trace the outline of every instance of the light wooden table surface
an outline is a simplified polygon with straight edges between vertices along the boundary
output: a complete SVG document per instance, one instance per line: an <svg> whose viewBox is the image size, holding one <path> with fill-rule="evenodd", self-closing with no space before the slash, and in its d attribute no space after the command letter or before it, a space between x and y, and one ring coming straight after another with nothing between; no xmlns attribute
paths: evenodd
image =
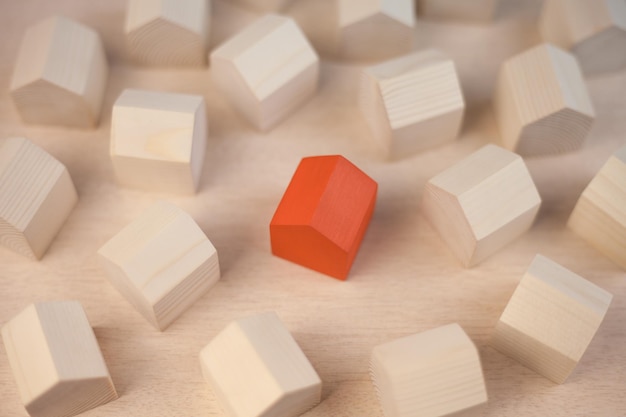
<svg viewBox="0 0 626 417"><path fill-rule="evenodd" d="M335 62L323 62L320 93L295 114L268 134L255 133L220 97L210 79L208 70L137 69L128 63L122 36L124 1L42 0L0 0L0 137L27 136L67 165L78 189L81 200L44 258L37 263L0 247L0 323L4 323L34 300L78 299L86 309L121 398L84 414L90 417L129 416L222 416L214 394L202 379L198 359L199 350L232 319L275 309L290 330L324 381L323 402L306 416L382 416L368 373L369 356L374 345L451 322L460 322L480 349L490 401L485 416L580 416L609 417L626 416L626 273L564 227L579 194L609 155L626 142L626 71L587 80L598 118L584 149L574 154L526 161L544 201L537 222L530 232L473 269L463 269L420 214L420 197L426 180L486 143L499 140L489 101L500 61L540 41L535 25L540 2L504 0L494 25L472 26L418 22L416 47L437 46L456 58L468 107L462 138L452 144L392 164L382 160L355 103L359 67ZM163 333L156 332L109 284L97 262L96 249L158 198L172 201L190 212L218 249L223 279ZM267 225L301 156L342 153L380 183L375 213L348 281L343 283L271 256ZM488 338L496 321L530 261L538 251L611 292L615 296L605 320L575 372L564 385L556 385L488 347ZM6 91L22 33L27 26L53 13L61 13L93 26L102 34L112 68L100 127L90 132L22 125ZM201 94L207 99L210 134L200 191L194 196L155 194L117 188L107 150L112 102L127 87ZM214 1L213 45L252 20L256 15L222 1ZM3 348L0 344L0 416L25 416ZM311 23L328 7L316 0L295 6L293 12ZM313 39L321 43L327 34L322 22Z"/></svg>

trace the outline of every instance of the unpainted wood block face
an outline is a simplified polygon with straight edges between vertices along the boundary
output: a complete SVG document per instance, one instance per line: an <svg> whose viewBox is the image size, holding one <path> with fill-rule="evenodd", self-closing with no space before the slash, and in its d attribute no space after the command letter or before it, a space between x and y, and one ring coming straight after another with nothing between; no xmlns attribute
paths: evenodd
<svg viewBox="0 0 626 417"><path fill-rule="evenodd" d="M495 328L491 343L493 347L547 378L557 383L563 383L572 372L580 360L600 325L610 305L612 295L599 287L544 256L537 255L524 275L508 303Z"/></svg>
<svg viewBox="0 0 626 417"><path fill-rule="evenodd" d="M540 31L544 40L565 49L569 49L575 54L582 69L585 74L595 74L616 71L626 68L626 2L619 0L545 0L539 24Z"/></svg>
<svg viewBox="0 0 626 417"><path fill-rule="evenodd" d="M298 416L318 404L321 398L321 380L302 351L285 326L273 311L241 319L231 323L208 344L200 353L200 360L203 376L212 388L224 410L230 417L293 417Z"/></svg>
<svg viewBox="0 0 626 417"><path fill-rule="evenodd" d="M338 279L346 280L372 216L376 200L377 190L377 183L342 156L319 156L303 158L296 170L277 208L270 225L270 234L272 254Z"/></svg>
<svg viewBox="0 0 626 417"><path fill-rule="evenodd" d="M90 28L62 16L56 16L44 20L29 28L22 39L9 90L13 100L24 123L55 125L79 128L91 128L98 124L102 102L108 76L108 64L99 34Z"/></svg>
<svg viewBox="0 0 626 417"><path fill-rule="evenodd" d="M626 146L613 154L596 175L581 195L568 221L568 226L606 256L626 270Z"/></svg>
<svg viewBox="0 0 626 417"><path fill-rule="evenodd" d="M504 146L524 156L549 155L574 151L580 149L592 126L595 117L593 108L576 58L571 54L550 44L543 44L528 50L509 59L501 65L494 98L495 112Z"/></svg>
<svg viewBox="0 0 626 417"><path fill-rule="evenodd" d="M32 304L2 327L2 337L13 374L15 378L21 399L29 415L33 417L66 417L73 416L116 399L117 394L95 336L82 307L78 301L58 301Z"/></svg>
<svg viewBox="0 0 626 417"><path fill-rule="evenodd" d="M401 158L457 139L462 123L465 105L454 62L439 51L433 50L425 50L390 60L363 70L361 77L359 104L360 109L373 134L388 156L393 159Z"/></svg>
<svg viewBox="0 0 626 417"><path fill-rule="evenodd" d="M204 160L208 130L204 97L200 96L128 89L120 95L114 105L112 114L110 152L114 169L118 182L125 186L152 191L176 193L194 193L199 185Z"/></svg>
<svg viewBox="0 0 626 417"><path fill-rule="evenodd" d="M23 255L35 259L40 259L44 254L72 211L78 199L75 187L65 166L41 148L24 138L10 138L0 140L0 243Z"/></svg>
<svg viewBox="0 0 626 417"><path fill-rule="evenodd" d="M207 51L209 43L210 29L211 0L130 0L127 7L125 30L127 46L132 57L137 63L155 66L177 67L186 66L203 66L207 64Z"/></svg>
<svg viewBox="0 0 626 417"><path fill-rule="evenodd" d="M466 266L475 265L524 233L531 227L541 204L541 200L534 183L522 158L518 155L494 145L487 145L429 180L425 188L422 201L422 209L425 216L438 232L454 254Z"/></svg>
<svg viewBox="0 0 626 417"><path fill-rule="evenodd" d="M448 20L461 22L478 23L487 23L493 20L499 1L500 0L475 0L471 1L463 0L417 0L418 17L439 20Z"/></svg>
<svg viewBox="0 0 626 417"><path fill-rule="evenodd" d="M246 7L259 11L269 12L274 11L279 11L283 9L293 2L293 0L234 0L238 3Z"/></svg>
<svg viewBox="0 0 626 417"><path fill-rule="evenodd" d="M402 338L377 346L373 349L370 364L370 373L385 417L409 417L478 416L487 400L487 394L479 354L472 341L458 324L450 324Z"/></svg>
<svg viewBox="0 0 626 417"><path fill-rule="evenodd" d="M190 215L171 203L160 201L151 206L143 215L128 225L101 247L98 253L102 265L111 284L156 328L162 331L167 327L190 306L216 284L220 277L218 256L215 248Z"/></svg>

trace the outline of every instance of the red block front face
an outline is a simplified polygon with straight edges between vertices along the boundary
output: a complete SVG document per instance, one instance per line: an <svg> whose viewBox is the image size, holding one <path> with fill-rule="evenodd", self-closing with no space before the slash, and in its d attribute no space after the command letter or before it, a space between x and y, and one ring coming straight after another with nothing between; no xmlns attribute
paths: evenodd
<svg viewBox="0 0 626 417"><path fill-rule="evenodd" d="M275 255L339 279L346 279L374 210L377 191L377 183L342 156L320 156L304 158L299 165L270 223L270 232L272 251Z"/></svg>

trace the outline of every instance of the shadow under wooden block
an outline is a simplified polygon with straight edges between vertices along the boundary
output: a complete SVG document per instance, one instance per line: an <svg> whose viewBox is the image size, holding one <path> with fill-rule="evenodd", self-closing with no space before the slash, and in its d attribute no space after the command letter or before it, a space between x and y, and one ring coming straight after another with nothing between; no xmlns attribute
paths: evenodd
<svg viewBox="0 0 626 417"><path fill-rule="evenodd" d="M476 0L472 1L460 0L416 0L417 4L417 12L419 17L422 18L446 21L449 20L457 22L474 23L488 23L492 22L495 16L499 0Z"/></svg>

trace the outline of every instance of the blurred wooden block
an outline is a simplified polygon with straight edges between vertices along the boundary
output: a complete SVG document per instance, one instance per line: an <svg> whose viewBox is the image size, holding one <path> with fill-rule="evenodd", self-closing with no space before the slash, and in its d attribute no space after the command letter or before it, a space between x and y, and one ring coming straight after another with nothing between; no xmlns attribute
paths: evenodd
<svg viewBox="0 0 626 417"><path fill-rule="evenodd" d="M570 152L580 148L589 132L594 120L594 111L579 67L575 57L571 54L549 44L544 44L528 50L504 62L501 67L494 97L495 110L504 146L524 156L530 156Z"/></svg>
<svg viewBox="0 0 626 417"><path fill-rule="evenodd" d="M457 415L478 415L487 401L487 394L479 354L472 341L458 324L450 324L377 346L373 349L370 365L370 373L384 413L386 417L424 416L435 417Z"/></svg>
<svg viewBox="0 0 626 417"><path fill-rule="evenodd" d="M321 398L321 380L296 342L275 313L271 312L240 319L231 323L210 342L200 353L201 368L205 379L212 387L223 408L230 417L293 417L298 416L318 404Z"/></svg>
<svg viewBox="0 0 626 417"><path fill-rule="evenodd" d="M128 50L133 59L138 63L156 66L202 66L207 64L207 50L209 45L211 4L210 0L129 0L125 25L125 32Z"/></svg>
<svg viewBox="0 0 626 417"><path fill-rule="evenodd" d="M33 417L66 417L73 416L116 399L117 394L91 326L80 303L76 301L58 301L32 304L2 327L2 336L9 361L21 399L29 415Z"/></svg>
<svg viewBox="0 0 626 417"><path fill-rule="evenodd" d="M68 217L78 200L77 194L71 178L65 166L41 148L24 138L8 138L0 141L0 242L15 251L33 259L40 259L44 254Z"/></svg>
<svg viewBox="0 0 626 417"><path fill-rule="evenodd" d="M112 112L110 153L117 180L121 185L153 191L177 193L194 193L199 185L204 160L208 129L204 98L200 96L127 89L120 96L115 103Z"/></svg>
<svg viewBox="0 0 626 417"><path fill-rule="evenodd" d="M611 294L545 257L537 255L511 297L495 328L492 338L493 347L518 361L529 368L557 383L563 383L572 372L584 353L605 316L612 298Z"/></svg>
<svg viewBox="0 0 626 417"><path fill-rule="evenodd" d="M211 54L211 72L214 82L230 102L249 122L262 131L268 130L277 124L316 93L318 82L319 58L300 29L293 19L269 13L256 21L216 49Z"/></svg>
<svg viewBox="0 0 626 417"><path fill-rule="evenodd" d="M296 170L278 206L270 224L270 233L272 254L336 278L345 280L349 272L373 213L377 192L377 183L342 156L319 156L303 158Z"/></svg>
<svg viewBox="0 0 626 417"><path fill-rule="evenodd" d="M622 0L546 0L540 18L539 28L544 40L565 49L569 49L576 55L584 73L589 74L619 70L626 67L626 3Z"/></svg>
<svg viewBox="0 0 626 417"><path fill-rule="evenodd" d="M363 70L361 81L359 106L374 135L391 158L400 158L456 139L462 125L464 110L464 101L454 62L437 50L426 50L390 60Z"/></svg>
<svg viewBox="0 0 626 417"><path fill-rule="evenodd" d="M100 115L102 102L108 76L108 66L102 43L98 34L90 28L61 16L46 19L28 29L25 34L21 44L9 90L20 116L25 123L58 125L80 128L87 128L97 126Z"/></svg>
<svg viewBox="0 0 626 417"><path fill-rule="evenodd" d="M469 1L465 0L417 0L418 15L424 18L442 20L451 20L455 21L485 23L493 20L499 1L497 0L473 0Z"/></svg>
<svg viewBox="0 0 626 417"><path fill-rule="evenodd" d="M278 11L285 8L288 5L294 1L292 0L234 0L238 3L246 7L259 11L267 12L274 11ZM320 0L313 0L318 1Z"/></svg>
<svg viewBox="0 0 626 417"><path fill-rule="evenodd" d="M541 200L533 181L521 157L494 145L487 145L428 181L423 194L422 207L424 214L463 265L471 266L480 262L527 231L533 223L540 206Z"/></svg>
<svg viewBox="0 0 626 417"><path fill-rule="evenodd" d="M216 250L207 237L188 214L173 204L160 201L151 206L143 215L128 225L106 243L98 252L101 263L111 283L149 322L162 331L216 283L220 277L218 257Z"/></svg>
<svg viewBox="0 0 626 417"><path fill-rule="evenodd" d="M568 226L592 245L618 265L626 270L626 146L613 154L583 192L576 205L569 219Z"/></svg>

